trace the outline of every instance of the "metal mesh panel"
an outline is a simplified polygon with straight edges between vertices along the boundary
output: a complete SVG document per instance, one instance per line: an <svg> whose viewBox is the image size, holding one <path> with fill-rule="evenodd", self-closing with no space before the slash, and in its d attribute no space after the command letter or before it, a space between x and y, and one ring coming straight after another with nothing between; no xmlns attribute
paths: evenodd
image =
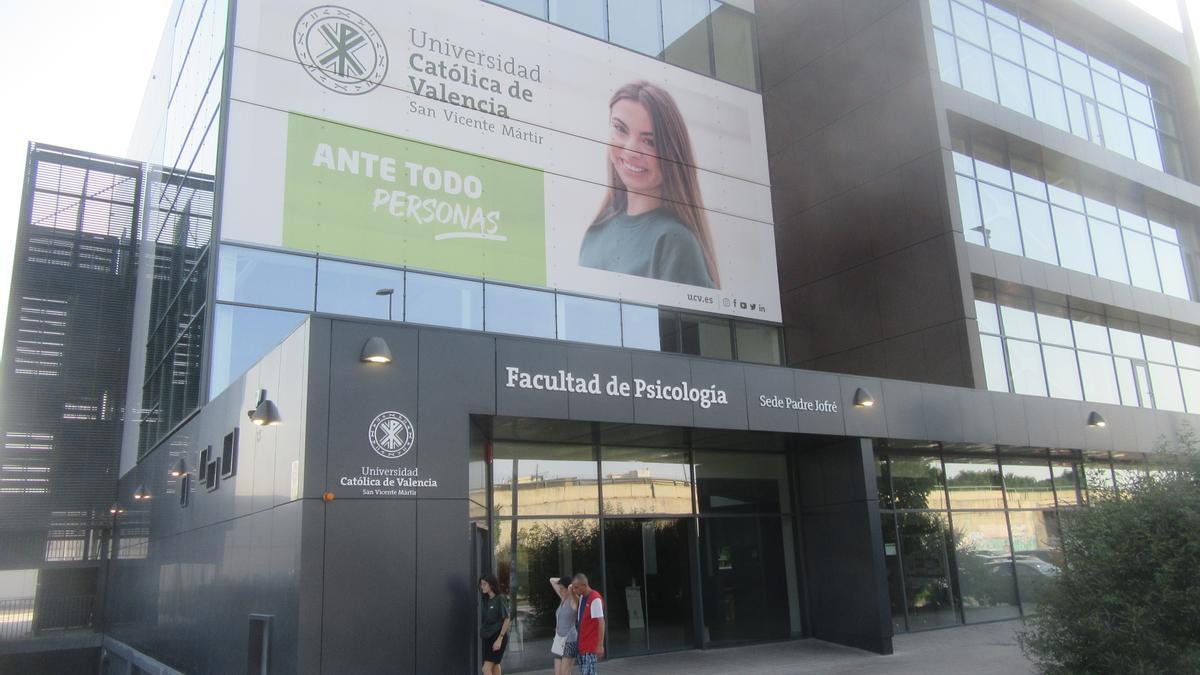
<svg viewBox="0 0 1200 675"><path fill-rule="evenodd" d="M0 379L0 398L6 402L0 412L0 505L0 569L58 562L96 560L112 519L107 510L115 499L131 331L138 204L141 195L142 169L140 164L35 144L30 147Z"/></svg>

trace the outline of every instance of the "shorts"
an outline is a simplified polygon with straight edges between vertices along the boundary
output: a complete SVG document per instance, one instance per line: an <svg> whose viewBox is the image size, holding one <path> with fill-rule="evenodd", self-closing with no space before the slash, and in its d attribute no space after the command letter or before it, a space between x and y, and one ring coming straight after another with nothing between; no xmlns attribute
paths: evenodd
<svg viewBox="0 0 1200 675"><path fill-rule="evenodd" d="M578 655L578 642L566 642L564 645L564 652L561 658L576 658Z"/></svg>
<svg viewBox="0 0 1200 675"><path fill-rule="evenodd" d="M499 650L493 650L492 648L499 633L482 639L482 661L485 662L501 663L508 644L507 636L504 637Z"/></svg>
<svg viewBox="0 0 1200 675"><path fill-rule="evenodd" d="M597 657L597 653L584 653L578 655L578 663L580 667L581 675L596 675Z"/></svg>

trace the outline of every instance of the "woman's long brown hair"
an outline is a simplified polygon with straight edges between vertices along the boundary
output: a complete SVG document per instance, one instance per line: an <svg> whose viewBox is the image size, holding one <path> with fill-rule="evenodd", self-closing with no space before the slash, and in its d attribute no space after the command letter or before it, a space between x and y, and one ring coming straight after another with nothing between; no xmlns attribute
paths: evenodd
<svg viewBox="0 0 1200 675"><path fill-rule="evenodd" d="M698 182L697 170L687 128L675 101L667 91L646 81L636 81L627 84L617 90L610 100L610 108L620 100L627 99L641 103L651 114L657 156L662 177L661 198L663 203L698 239L705 259L707 270L715 288L721 288L711 231L704 210ZM628 205L628 191L606 154L609 189L598 213L590 227L594 227L626 212Z"/></svg>

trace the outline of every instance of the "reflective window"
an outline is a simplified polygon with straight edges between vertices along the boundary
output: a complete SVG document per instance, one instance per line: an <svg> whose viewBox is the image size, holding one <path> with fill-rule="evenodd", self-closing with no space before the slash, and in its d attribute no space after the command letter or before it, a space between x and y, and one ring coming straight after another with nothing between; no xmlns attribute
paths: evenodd
<svg viewBox="0 0 1200 675"><path fill-rule="evenodd" d="M1006 341L1007 346L1014 393L1041 396L1047 396L1046 382L1041 360L1041 353L1037 344L1011 339Z"/></svg>
<svg viewBox="0 0 1200 675"><path fill-rule="evenodd" d="M655 11L654 3L649 3L645 0L607 0L609 23L609 38L611 42L651 56L657 56L662 50L662 37L659 12Z"/></svg>
<svg viewBox="0 0 1200 675"><path fill-rule="evenodd" d="M210 399L228 387L233 381L274 348L303 322L307 315L300 313L218 304L214 316L212 343L213 347L209 392Z"/></svg>
<svg viewBox="0 0 1200 675"><path fill-rule="evenodd" d="M1001 491L1001 479L996 457L990 454L976 457L957 457L944 463L951 509L974 509L1003 508L1004 503Z"/></svg>
<svg viewBox="0 0 1200 675"><path fill-rule="evenodd" d="M1051 469L1046 456L1039 457L1001 457L1007 502L1008 509L1055 507L1055 500Z"/></svg>
<svg viewBox="0 0 1200 675"><path fill-rule="evenodd" d="M668 62L707 75L712 75L712 66L710 57L708 17L709 13L709 0L662 0L662 13L663 31L665 46L662 57Z"/></svg>
<svg viewBox="0 0 1200 675"><path fill-rule="evenodd" d="M483 330L483 285L479 282L409 272L406 276L405 318L408 322L478 330Z"/></svg>
<svg viewBox="0 0 1200 675"><path fill-rule="evenodd" d="M1013 565L1022 607L1027 615L1036 611L1041 598L1055 578L1060 574L1063 561L1059 531L1059 517L1052 508L1038 511L1009 511L1009 516L1014 550Z"/></svg>
<svg viewBox="0 0 1200 675"><path fill-rule="evenodd" d="M554 338L556 329L555 312L555 296L552 292L489 284L485 286L484 308L485 312L485 329L491 332L514 334L545 338Z"/></svg>
<svg viewBox="0 0 1200 675"><path fill-rule="evenodd" d="M1115 486L1111 464L1106 453L1102 456L1098 455L1089 455L1085 457L1084 469L1084 477L1085 487L1089 495L1089 499L1097 499L1114 494Z"/></svg>
<svg viewBox="0 0 1200 675"><path fill-rule="evenodd" d="M758 85L757 76L758 59L756 49L754 25L754 15L728 4L714 0L711 21L713 40L713 51L717 78L750 89L756 89ZM628 0L640 6L644 0Z"/></svg>
<svg viewBox="0 0 1200 675"><path fill-rule="evenodd" d="M557 295L557 317L558 339L617 346L621 345L621 307L617 302L563 295Z"/></svg>
<svg viewBox="0 0 1200 675"><path fill-rule="evenodd" d="M696 450L695 457L698 505L701 513L750 514L778 513L790 511L789 492L785 456L778 454L706 450Z"/></svg>
<svg viewBox="0 0 1200 675"><path fill-rule="evenodd" d="M275 252L229 246L221 246L218 260L217 299L228 301L292 309L311 310L313 306L315 287L316 262L314 258Z"/></svg>
<svg viewBox="0 0 1200 675"><path fill-rule="evenodd" d="M916 630L956 624L958 620L952 593L950 560L947 543L950 539L945 513L898 513L896 517L899 529L899 552L902 563L903 595L907 608L909 630Z"/></svg>
<svg viewBox="0 0 1200 675"><path fill-rule="evenodd" d="M723 359L732 359L732 341L729 320L696 315L680 314L680 351L683 353Z"/></svg>
<svg viewBox="0 0 1200 675"><path fill-rule="evenodd" d="M605 4L603 0L549 0L549 21L604 40L607 36L607 30L605 10Z"/></svg>
<svg viewBox="0 0 1200 675"><path fill-rule="evenodd" d="M322 259L318 261L317 288L317 311L322 312L400 321L403 317L404 295L404 273L399 270Z"/></svg>
<svg viewBox="0 0 1200 675"><path fill-rule="evenodd" d="M974 0L929 0L940 76L943 81L1136 160L1155 169L1184 177L1170 94L1164 86L1105 63L1054 36L1051 27L1036 28L1027 16L1019 16L995 5Z"/></svg>
<svg viewBox="0 0 1200 675"><path fill-rule="evenodd" d="M495 441L493 447L493 471L492 487L495 513L500 516L565 516L581 514L595 514L599 512L599 493L597 485L597 464L592 446L579 444L523 443L512 441Z"/></svg>
<svg viewBox="0 0 1200 675"><path fill-rule="evenodd" d="M1129 283L1123 244L1119 229L1117 226L1092 218L1089 222L1091 229L1092 242L1099 276L1123 283Z"/></svg>
<svg viewBox="0 0 1200 675"><path fill-rule="evenodd" d="M692 500L693 484L687 450L655 448L605 447L601 449L601 472L604 483L604 511L607 516L641 513L658 514L689 514L694 512Z"/></svg>
<svg viewBox="0 0 1200 675"><path fill-rule="evenodd" d="M920 456L894 455L890 457L889 468L893 493L893 501L884 504L886 508L907 509L943 509L947 508L941 462L940 458L933 456Z"/></svg>
<svg viewBox="0 0 1200 675"><path fill-rule="evenodd" d="M1054 265L1058 265L1058 259L1048 203L1021 195L1017 199L1017 203L1024 254L1027 257Z"/></svg>
<svg viewBox="0 0 1200 675"><path fill-rule="evenodd" d="M1048 299L1034 301L1034 289L1004 283L1005 293L995 293L996 281L983 277L975 277L975 311L979 319L981 348L988 390L1011 391L1025 394L1181 411L1200 408L1200 331L1182 325L1168 329L1164 319L1140 317L1133 313L1036 290L1037 295ZM1081 305L1087 309L1074 308L1071 304ZM1001 320L996 322L997 309Z"/></svg>
<svg viewBox="0 0 1200 675"><path fill-rule="evenodd" d="M1155 291L1161 290L1151 237L1140 233L1126 230L1123 232L1125 250L1127 254L1130 276L1133 285Z"/></svg>
<svg viewBox="0 0 1200 675"><path fill-rule="evenodd" d="M776 326L735 321L734 326L738 360L742 361L774 365L782 364L782 356L780 346L779 332Z"/></svg>
<svg viewBox="0 0 1200 675"><path fill-rule="evenodd" d="M959 60L959 67L962 79L962 87L968 91L993 101L997 100L996 84L990 56L985 50L962 40L958 40L957 45Z"/></svg>
<svg viewBox="0 0 1200 675"><path fill-rule="evenodd" d="M1143 288L1187 298L1191 297L1176 228L1150 220L1143 213L1157 209L1136 199L1118 209L1110 188L1102 188L1071 173L1023 154L1018 148L998 147L991 135L985 139L956 122L951 126L955 144L971 154L954 153L957 193L965 241Z"/></svg>
<svg viewBox="0 0 1200 675"><path fill-rule="evenodd" d="M1049 385L1049 397L1077 400L1083 400L1080 383L1075 351L1067 348L1044 345L1043 353L1046 375Z"/></svg>
<svg viewBox="0 0 1200 675"><path fill-rule="evenodd" d="M985 238L988 246L994 249L1020 255L1022 250L1013 193L1011 191L984 183L979 183L979 191L984 227Z"/></svg>
<svg viewBox="0 0 1200 675"><path fill-rule="evenodd" d="M537 18L547 19L547 5L546 0L489 0L496 4L508 7Z"/></svg>
<svg viewBox="0 0 1200 675"><path fill-rule="evenodd" d="M1003 346L1000 338L996 336L982 335L981 339L987 388L992 391L998 391L1005 392L1009 391L1007 376L1007 370L1004 360Z"/></svg>
<svg viewBox="0 0 1200 675"><path fill-rule="evenodd" d="M717 0L488 0L491 2L639 52L654 58L749 89L758 89L756 24L752 3Z"/></svg>
<svg viewBox="0 0 1200 675"><path fill-rule="evenodd" d="M1017 617L1018 612L1014 573L1006 515L1004 511L983 512L955 512L952 517L956 546L955 554L965 622L972 623Z"/></svg>
<svg viewBox="0 0 1200 675"><path fill-rule="evenodd" d="M655 308L635 305L621 304L622 341L624 346L641 349L658 350L663 347L660 336L659 311Z"/></svg>
<svg viewBox="0 0 1200 675"><path fill-rule="evenodd" d="M1112 356L1082 351L1078 353L1080 370L1083 382L1084 398L1089 401L1116 404L1121 402L1114 369Z"/></svg>
<svg viewBox="0 0 1200 675"><path fill-rule="evenodd" d="M1082 491L1085 485L1081 475L1083 464L1076 459L1068 459L1056 457L1051 457L1051 467L1058 506L1074 506L1082 504L1084 500Z"/></svg>

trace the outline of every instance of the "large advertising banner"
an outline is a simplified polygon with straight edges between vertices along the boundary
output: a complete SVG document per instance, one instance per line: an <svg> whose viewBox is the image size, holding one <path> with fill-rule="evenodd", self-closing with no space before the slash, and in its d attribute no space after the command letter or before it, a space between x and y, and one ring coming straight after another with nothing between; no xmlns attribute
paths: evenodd
<svg viewBox="0 0 1200 675"><path fill-rule="evenodd" d="M238 1L222 216L222 241L255 243L643 303L779 321L780 314L762 106L760 95L478 0L413 1L351 0L339 6L312 6L287 0Z"/></svg>

